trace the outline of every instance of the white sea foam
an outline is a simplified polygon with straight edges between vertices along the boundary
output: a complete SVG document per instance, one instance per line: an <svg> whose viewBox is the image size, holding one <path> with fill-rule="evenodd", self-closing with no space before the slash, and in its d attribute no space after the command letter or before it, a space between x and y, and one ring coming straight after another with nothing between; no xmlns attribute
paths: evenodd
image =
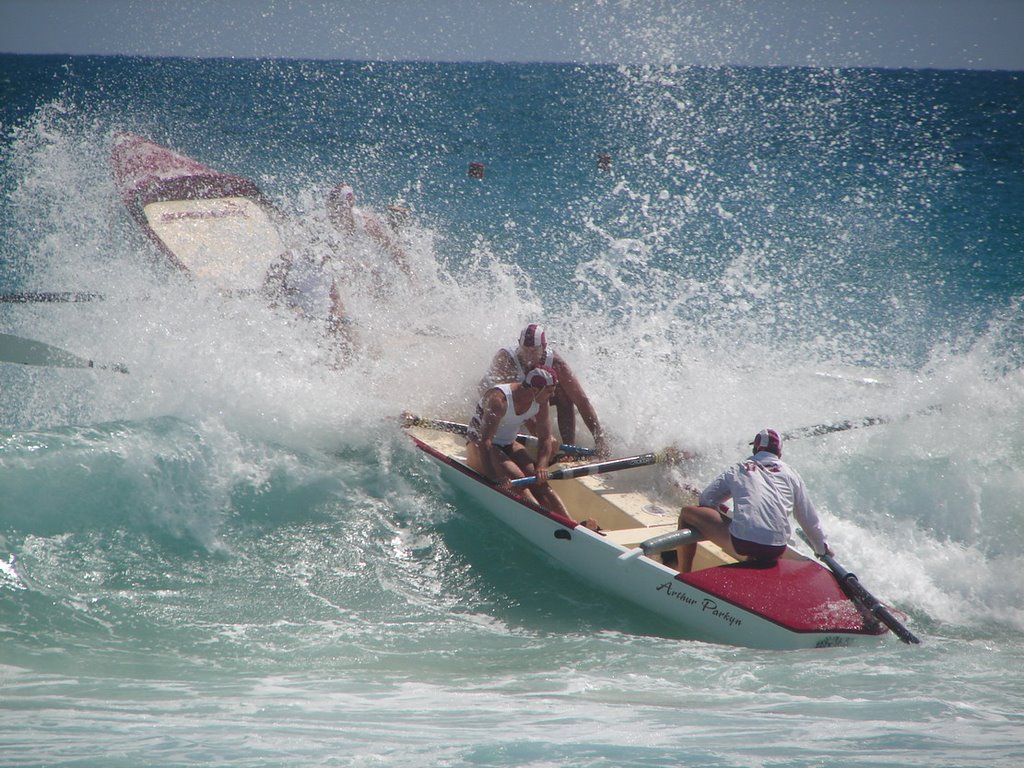
<svg viewBox="0 0 1024 768"><path fill-rule="evenodd" d="M173 275L128 220L108 178L109 139L117 121L60 100L15 132L3 172L13 181L7 210L18 225L4 240L16 257L3 280L38 289L98 291L102 303L2 307L3 329L103 361L125 362L130 372L2 368L0 624L3 634L4 758L11 763L136 762L566 765L957 764L1015 765L1020 758L1020 669L1024 567L1019 306L991 308L982 324L935 321L928 295L931 273L909 274L929 243L898 238L898 268L876 246L917 226L898 152L886 144L882 165L895 179L886 200L860 168L843 194L802 212L785 193L801 170L780 168L773 153L728 167L730 128L705 110L743 95L726 87L751 73L710 73L727 84L690 94L697 71L622 68L614 74L664 135L656 147L620 146L609 182L574 201L579 226L548 230L524 208L500 207L499 235L461 232L424 200L406 235L416 282L374 295L354 282L347 297L364 345L351 366L335 369L315 329L254 299L227 299ZM408 447L394 420L401 411L465 419L486 361L528 321L540 321L575 369L623 453L676 444L701 452L685 478L699 483L742 454L753 432L768 423L784 430L878 415L886 423L788 441L785 454L805 475L839 557L873 592L905 613L925 644L911 649L891 640L863 653L773 654L679 642L658 623L577 583L444 486ZM813 100L778 97L826 161L843 138L826 130L845 82L839 73L815 72ZM324 226L319 167L302 167L285 184L270 171L258 181L310 229ZM508 242L545 239L544 260ZM260 163L298 163L268 147ZM360 160L384 163L385 150L372 146ZM347 81L333 72L323 103ZM663 123L662 104L687 123ZM931 168L923 150L907 166ZM271 83L276 66L257 69Z"/></svg>

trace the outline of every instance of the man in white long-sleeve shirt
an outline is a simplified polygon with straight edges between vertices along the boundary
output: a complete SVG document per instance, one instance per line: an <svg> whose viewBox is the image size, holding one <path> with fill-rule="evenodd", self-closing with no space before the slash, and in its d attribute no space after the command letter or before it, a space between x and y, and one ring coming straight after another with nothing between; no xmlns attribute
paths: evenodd
<svg viewBox="0 0 1024 768"><path fill-rule="evenodd" d="M797 471L781 460L781 438L775 429L763 429L754 437L752 455L722 472L700 495L698 505L683 507L679 517L679 528L693 528L727 552L739 558L771 563L782 557L791 534L789 516L791 512L807 535L816 554L833 554L821 527L818 515L808 495L803 481ZM686 574L692 570L697 544L687 544L677 547L678 569ZM730 499L734 502L731 519L723 513L724 503Z"/></svg>

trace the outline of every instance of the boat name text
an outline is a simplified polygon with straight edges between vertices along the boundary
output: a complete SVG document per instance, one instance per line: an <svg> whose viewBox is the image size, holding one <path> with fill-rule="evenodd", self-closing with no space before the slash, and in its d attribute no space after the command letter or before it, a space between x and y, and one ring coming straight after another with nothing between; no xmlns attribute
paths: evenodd
<svg viewBox="0 0 1024 768"><path fill-rule="evenodd" d="M742 619L732 615L728 610L723 610L719 608L717 601L707 597L699 600L690 595L687 591L675 589L675 581L669 581L658 586L656 591L664 591L666 595L692 606L699 606L702 612L707 612L735 627L742 625Z"/></svg>

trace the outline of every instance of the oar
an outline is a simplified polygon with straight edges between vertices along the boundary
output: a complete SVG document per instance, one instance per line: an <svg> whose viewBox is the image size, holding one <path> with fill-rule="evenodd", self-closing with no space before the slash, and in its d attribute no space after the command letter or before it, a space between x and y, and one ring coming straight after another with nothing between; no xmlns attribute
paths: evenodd
<svg viewBox="0 0 1024 768"><path fill-rule="evenodd" d="M929 414L941 411L942 405L936 404L919 410L901 417L869 416L835 422L812 425L791 430L781 435L784 440L790 440L824 435L837 432L863 428Z"/></svg>
<svg viewBox="0 0 1024 768"><path fill-rule="evenodd" d="M818 556L831 570L850 597L859 601L875 616L889 627L905 644L919 644L920 640L897 619L893 614L862 586L855 575L845 570L831 555L824 554Z"/></svg>
<svg viewBox="0 0 1024 768"><path fill-rule="evenodd" d="M873 378L865 377L856 377L833 373L817 371L813 375L823 378L869 387L892 388L891 384Z"/></svg>
<svg viewBox="0 0 1024 768"><path fill-rule="evenodd" d="M868 427L941 411L942 406L937 404L922 409L903 417L869 416L835 422L812 425L794 429L780 435L785 440L791 440L819 436L844 431ZM466 435L469 426L461 423L421 417L403 413L403 425L408 426L415 426ZM563 443L559 448L562 452L582 456L592 456L597 452L593 449ZM677 458L684 459L692 459L697 457L696 453L666 447L661 453L670 453L674 451ZM519 439L525 442L535 442L536 438L529 435L518 435Z"/></svg>
<svg viewBox="0 0 1024 768"><path fill-rule="evenodd" d="M402 417L403 426L408 427L412 426L431 429L463 435L468 433L468 425L457 422L420 417L406 412ZM596 453L594 449L570 444L560 444L558 448L563 453L581 456L591 456ZM537 443L536 436L519 434L516 439L526 443Z"/></svg>
<svg viewBox="0 0 1024 768"><path fill-rule="evenodd" d="M939 403L919 410L901 417L869 416L835 422L817 424L793 429L781 434L782 440L791 440L814 437L844 431L862 428L899 421L918 416L926 415L941 411L942 407ZM690 459L697 458L698 454L688 451L681 451L666 447L665 451L677 450L680 459ZM745 448L747 443L742 444Z"/></svg>
<svg viewBox="0 0 1024 768"><path fill-rule="evenodd" d="M87 292L60 292L30 291L28 292L20 292L0 294L0 303L77 303L104 299L103 294Z"/></svg>
<svg viewBox="0 0 1024 768"><path fill-rule="evenodd" d="M548 480L570 479L583 476L610 472L668 462L678 460L679 452L672 450L666 450L661 452L641 454L635 456L599 462L556 470L548 474ZM529 476L515 479L510 482L513 487L521 487L533 484L537 481L537 476Z"/></svg>
<svg viewBox="0 0 1024 768"><path fill-rule="evenodd" d="M27 365L73 368L93 368L128 373L127 367L122 364L99 364L90 359L82 358L68 351L42 342L0 332L0 362L8 362Z"/></svg>
<svg viewBox="0 0 1024 768"><path fill-rule="evenodd" d="M816 556L828 566L847 595L853 600L858 602L878 619L888 626L901 641L908 644L920 644L920 640L909 630L883 605L870 593L865 589L856 576L841 566L832 555L822 554ZM805 533L800 531L801 538L806 542L810 543Z"/></svg>

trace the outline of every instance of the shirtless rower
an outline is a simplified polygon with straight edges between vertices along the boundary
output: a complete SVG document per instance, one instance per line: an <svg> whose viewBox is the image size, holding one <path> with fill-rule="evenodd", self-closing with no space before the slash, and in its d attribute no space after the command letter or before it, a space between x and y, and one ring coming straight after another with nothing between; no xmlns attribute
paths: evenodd
<svg viewBox="0 0 1024 768"><path fill-rule="evenodd" d="M501 491L512 491L511 479L536 475L537 481L533 486L520 488L520 492L530 502L572 519L561 499L548 483L548 466L552 453L549 402L558 380L557 374L551 367L539 366L528 371L523 381L497 385L484 392L470 421L467 434L467 457L469 466L494 481ZM536 462L517 437L523 422L533 418L539 435ZM597 522L589 518L583 524L596 530Z"/></svg>
<svg viewBox="0 0 1024 768"><path fill-rule="evenodd" d="M522 380L526 370L539 364L552 368L557 373L558 383L551 401L555 408L561 442L575 445L576 433L576 409L593 436L597 456L604 458L611 455L597 413L572 370L563 358L548 345L544 328L532 322L521 331L518 347L506 346L495 354L488 371L481 383L482 391L497 384Z"/></svg>

